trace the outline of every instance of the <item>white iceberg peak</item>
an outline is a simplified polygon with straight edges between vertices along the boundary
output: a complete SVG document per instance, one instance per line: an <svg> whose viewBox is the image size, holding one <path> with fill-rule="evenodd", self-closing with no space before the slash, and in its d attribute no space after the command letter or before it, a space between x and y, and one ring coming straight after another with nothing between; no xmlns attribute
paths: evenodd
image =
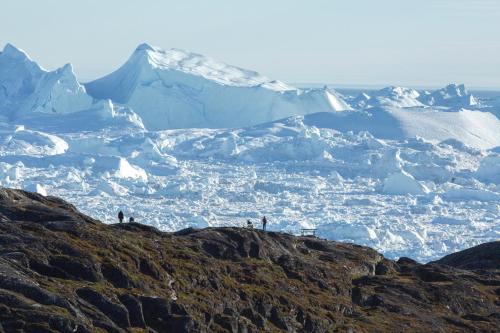
<svg viewBox="0 0 500 333"><path fill-rule="evenodd" d="M373 93L372 96L359 96L354 102L359 107L386 107L388 106L405 108L406 107L415 107L422 106L422 104L418 99L420 95L418 91L414 89L396 86L390 86L382 89Z"/></svg>
<svg viewBox="0 0 500 333"><path fill-rule="evenodd" d="M420 96L419 92L414 89L410 88L403 87L397 86L389 86L378 91L377 96L389 96L398 97L403 96L413 98L417 98Z"/></svg>
<svg viewBox="0 0 500 333"><path fill-rule="evenodd" d="M86 111L96 108L93 97L87 94L84 86L79 83L74 73L72 65L68 63L53 71L47 71L41 67L24 52L11 44L7 44L0 54L0 81L2 89L0 89L0 114L6 119L19 121L29 118L32 122L37 116L50 115L60 115Z"/></svg>
<svg viewBox="0 0 500 333"><path fill-rule="evenodd" d="M9 43L7 43L1 53L2 55L17 59L26 59L31 60L25 51L22 50Z"/></svg>
<svg viewBox="0 0 500 333"><path fill-rule="evenodd" d="M70 63L66 63L64 66L56 70L65 73L69 73L75 76L72 64Z"/></svg>
<svg viewBox="0 0 500 333"><path fill-rule="evenodd" d="M464 107L477 106L479 103L477 99L471 94L467 90L464 84L450 84L445 87L437 90L429 94L422 95L420 99L423 103L433 106L437 106L458 107L456 108Z"/></svg>
<svg viewBox="0 0 500 333"><path fill-rule="evenodd" d="M269 79L254 71L247 70L221 62L203 55L185 50L173 48L169 49L163 49L144 43L138 46L135 51L125 65L129 64L135 66L145 66L141 60L147 59L147 63L153 67L162 70L174 70L183 72L187 74L198 76L217 82L220 84L232 86L243 86L247 87L265 85L276 90L294 90L295 88L278 81Z"/></svg>
<svg viewBox="0 0 500 333"><path fill-rule="evenodd" d="M468 92L466 89L464 84L454 84L454 83L446 86L443 90L447 92L451 95L464 96L468 94Z"/></svg>
<svg viewBox="0 0 500 333"><path fill-rule="evenodd" d="M147 43L143 43L137 46L139 47L136 48L136 52L139 51L154 51L158 48L156 48Z"/></svg>

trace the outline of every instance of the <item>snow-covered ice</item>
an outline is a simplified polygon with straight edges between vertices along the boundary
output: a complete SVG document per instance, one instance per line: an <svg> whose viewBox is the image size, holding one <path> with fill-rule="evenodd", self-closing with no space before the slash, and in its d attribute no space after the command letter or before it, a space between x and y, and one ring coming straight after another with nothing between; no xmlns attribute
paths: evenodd
<svg viewBox="0 0 500 333"><path fill-rule="evenodd" d="M77 82L70 63L54 71L47 71L42 68L25 53L8 43L0 54L0 82L2 83L0 91L0 107L3 116L12 119L34 112L41 113L69 113L90 108L93 99L85 93L85 88Z"/></svg>
<svg viewBox="0 0 500 333"><path fill-rule="evenodd" d="M384 180L383 185L383 192L387 194L404 195L406 194L421 195L428 193L429 191L426 187L416 180L412 175L408 173L403 170L399 171L399 172L392 174Z"/></svg>
<svg viewBox="0 0 500 333"><path fill-rule="evenodd" d="M351 103L354 108L360 108L392 106L401 108L423 106L449 107L454 108L462 108L478 107L480 103L477 98L467 91L466 87L462 84L451 84L441 89L436 90L432 92L426 91L420 92L415 89L403 87L391 86L374 92L369 95L363 92L356 97L352 99Z"/></svg>
<svg viewBox="0 0 500 333"><path fill-rule="evenodd" d="M263 214L269 218L268 229L296 232L301 228L317 228L320 237L357 243L375 247L390 257L409 256L425 261L483 242L500 239L500 121L493 112L498 107L474 97L461 86L450 86L436 92L422 92L408 88L390 87L375 93L367 92L356 98L345 97L329 89L300 90L250 71L223 64L200 55L178 50L162 50L146 45L140 45L129 61L115 73L86 85L79 84L69 65L53 72L44 70L20 50L8 44L0 56L0 185L31 190L41 194L64 197L86 213L111 223L120 209L137 221L171 231L190 226L243 225L248 218L256 222Z"/></svg>
<svg viewBox="0 0 500 333"><path fill-rule="evenodd" d="M86 84L87 91L96 98L109 98L117 103L125 104L137 112L150 130L160 130L176 128L210 128L246 126L279 119L293 115L325 111L337 111L346 110L350 108L333 90L321 89L301 90L263 76L256 72L235 67L198 54L176 49L163 50L143 43L135 51L125 64L114 72L102 78Z"/></svg>
<svg viewBox="0 0 500 333"><path fill-rule="evenodd" d="M434 92L422 95L421 98L422 102L429 105L447 106L474 107L479 105L478 99L468 92L464 85L450 84L444 88L434 91Z"/></svg>

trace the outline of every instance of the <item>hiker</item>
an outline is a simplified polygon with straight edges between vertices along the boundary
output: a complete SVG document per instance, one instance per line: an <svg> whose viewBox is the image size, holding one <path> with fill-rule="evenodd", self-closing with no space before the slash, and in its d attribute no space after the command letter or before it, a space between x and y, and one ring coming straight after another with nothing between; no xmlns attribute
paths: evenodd
<svg viewBox="0 0 500 333"><path fill-rule="evenodd" d="M267 219L265 215L262 219L262 227L263 231L266 231Z"/></svg>
<svg viewBox="0 0 500 333"><path fill-rule="evenodd" d="M118 214L119 223L122 223L124 218L124 215L122 211L120 210Z"/></svg>
<svg viewBox="0 0 500 333"><path fill-rule="evenodd" d="M133 223L135 221L134 218L135 217L130 217L129 219L129 223Z"/></svg>
<svg viewBox="0 0 500 333"><path fill-rule="evenodd" d="M247 221L247 228L252 229L253 229L253 224L250 220L249 218Z"/></svg>

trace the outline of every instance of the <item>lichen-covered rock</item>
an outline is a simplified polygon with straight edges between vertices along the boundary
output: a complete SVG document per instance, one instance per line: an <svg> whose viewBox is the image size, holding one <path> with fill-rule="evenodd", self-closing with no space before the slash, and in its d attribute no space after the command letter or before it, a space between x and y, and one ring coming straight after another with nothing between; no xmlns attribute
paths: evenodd
<svg viewBox="0 0 500 333"><path fill-rule="evenodd" d="M495 332L500 325L500 266L500 242L486 244L446 257L439 261L423 265L409 258L401 258L396 262L386 259L374 250L356 245L331 242L311 237L296 237L288 234L236 228L189 229L174 233L163 233L154 228L134 223L106 225L80 213L71 205L59 199L17 190L0 189L0 332L279 332Z"/></svg>

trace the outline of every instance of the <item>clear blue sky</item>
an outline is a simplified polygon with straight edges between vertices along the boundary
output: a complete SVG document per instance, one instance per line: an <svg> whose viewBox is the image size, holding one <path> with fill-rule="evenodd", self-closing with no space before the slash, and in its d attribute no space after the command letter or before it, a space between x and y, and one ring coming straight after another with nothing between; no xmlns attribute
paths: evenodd
<svg viewBox="0 0 500 333"><path fill-rule="evenodd" d="M146 42L165 48L176 47L198 52L240 67L256 70L272 78L290 82L315 82L345 84L380 85L441 86L450 82L461 82L474 87L500 87L500 0L309 0L255 0L249 1L227 0L149 0L138 1L132 0L4 0L0 7L0 45L10 42L26 51L43 66L51 70L71 61L81 81L93 79L114 69L125 61L139 43Z"/></svg>

